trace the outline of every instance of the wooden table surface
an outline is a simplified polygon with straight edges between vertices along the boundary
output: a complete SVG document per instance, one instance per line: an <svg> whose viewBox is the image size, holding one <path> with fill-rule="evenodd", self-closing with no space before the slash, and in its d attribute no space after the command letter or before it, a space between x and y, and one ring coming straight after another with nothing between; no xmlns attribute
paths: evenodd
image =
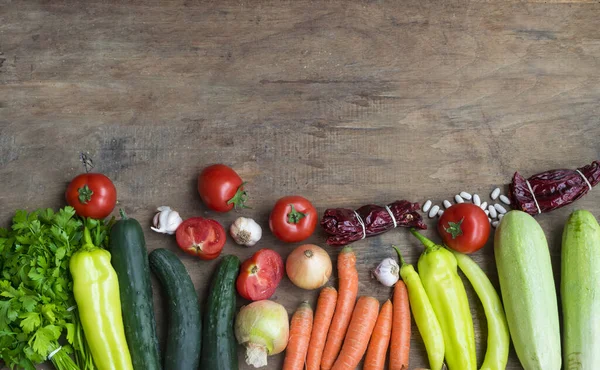
<svg viewBox="0 0 600 370"><path fill-rule="evenodd" d="M228 240L223 252L247 258L260 247L276 249L285 258L295 246L276 241L268 230L268 214L275 201L283 195L299 194L311 199L321 215L327 207L356 207L369 203L382 204L399 199L440 203L463 190L480 194L487 200L493 187L506 185L516 169L526 176L549 169L578 167L600 158L600 4L596 1L284 1L133 1L124 5L114 1L0 1L0 223L6 227L16 208L63 207L65 185L82 170L79 152L90 152L97 170L113 178L118 190L119 205L146 227L147 249L164 248L178 251L174 238L148 230L156 206L170 205L184 216L210 216L228 227L240 213L215 214L202 205L196 190L196 176L205 165L222 162L234 167L248 184L251 209L240 214L257 219L266 233L258 246L247 250ZM371 279L370 272L382 258L394 256L390 244L399 244L409 262L416 262L422 248L404 229L352 244L358 256L361 294L375 295L382 303L392 292ZM556 274L558 279L560 240L565 219L576 206L600 214L599 192L597 188L574 205L537 217L547 236ZM203 301L209 279L219 261L203 262L179 253ZM290 314L303 299L315 304L317 292L299 290L285 277L272 299L284 304ZM486 322L481 306L467 282L476 333L479 364L486 349ZM472 255L499 288L491 240L484 249ZM424 347L414 324L409 368L427 366ZM160 287L154 279L154 300L160 336L164 341L166 324ZM324 246L325 233L319 228L308 241ZM280 369L284 356L270 357L268 369ZM507 369L521 369L512 347ZM437 239L431 219L426 235ZM338 249L326 247L335 262ZM247 369L240 351L240 369Z"/></svg>

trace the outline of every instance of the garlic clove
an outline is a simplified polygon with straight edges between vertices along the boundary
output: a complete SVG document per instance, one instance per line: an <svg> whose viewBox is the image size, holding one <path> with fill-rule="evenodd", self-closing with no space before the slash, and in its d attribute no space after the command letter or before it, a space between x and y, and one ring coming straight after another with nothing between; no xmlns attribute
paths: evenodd
<svg viewBox="0 0 600 370"><path fill-rule="evenodd" d="M399 279L399 272L400 268L398 264L394 259L390 258L385 258L377 267L373 272L373 274L378 281L385 286L391 287L396 284Z"/></svg>
<svg viewBox="0 0 600 370"><path fill-rule="evenodd" d="M168 206L161 206L156 209L160 212L157 212L153 218L153 225L150 229L156 232L170 234L170 235L174 234L178 226L181 224L182 220L178 212L174 211Z"/></svg>
<svg viewBox="0 0 600 370"><path fill-rule="evenodd" d="M230 233L232 237L237 244L242 245L249 247L253 246L261 239L262 235L262 228L251 218L240 217L234 221L230 228Z"/></svg>
<svg viewBox="0 0 600 370"><path fill-rule="evenodd" d="M174 234L177 229L182 222L183 221L178 212L174 211L170 211L168 215L167 221L166 230L168 234Z"/></svg>

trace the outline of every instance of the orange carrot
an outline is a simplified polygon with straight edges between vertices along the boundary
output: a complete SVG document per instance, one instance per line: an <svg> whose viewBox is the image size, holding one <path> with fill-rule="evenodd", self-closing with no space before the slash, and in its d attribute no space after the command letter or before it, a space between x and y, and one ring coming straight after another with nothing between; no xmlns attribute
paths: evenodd
<svg viewBox="0 0 600 370"><path fill-rule="evenodd" d="M304 366L313 324L313 311L308 302L303 302L294 313L291 320L288 343L286 349L286 353L284 361L283 370L302 370Z"/></svg>
<svg viewBox="0 0 600 370"><path fill-rule="evenodd" d="M363 370L383 370L385 365L387 351L388 349L391 335L392 325L393 307L391 301L387 300L383 305L380 312L368 346L365 361L363 365Z"/></svg>
<svg viewBox="0 0 600 370"><path fill-rule="evenodd" d="M325 343L335 308L337 299L337 292L335 288L331 287L326 287L321 290L317 303L314 320L306 362L306 370L320 370L320 365Z"/></svg>
<svg viewBox="0 0 600 370"><path fill-rule="evenodd" d="M355 370L367 349L368 344L376 323L379 311L379 304L378 300L372 297L363 296L359 298L353 313L343 346L337 359L333 365L332 370Z"/></svg>
<svg viewBox="0 0 600 370"><path fill-rule="evenodd" d="M356 256L350 247L344 247L338 256L338 260L337 265L339 281L338 298L332 322L328 333L326 342L321 361L321 370L330 370L334 363L339 353L351 319L358 292L358 274L356 268Z"/></svg>
<svg viewBox="0 0 600 370"><path fill-rule="evenodd" d="M410 312L407 288L403 281L401 280L396 283L393 296L393 315L392 330L390 348L390 361L389 370L404 370L408 369L409 361L410 339L411 333L411 323Z"/></svg>

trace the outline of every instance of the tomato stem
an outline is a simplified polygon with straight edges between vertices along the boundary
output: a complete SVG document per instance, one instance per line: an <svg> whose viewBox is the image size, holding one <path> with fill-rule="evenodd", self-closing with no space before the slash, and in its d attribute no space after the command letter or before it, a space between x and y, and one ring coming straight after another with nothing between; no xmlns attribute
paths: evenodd
<svg viewBox="0 0 600 370"><path fill-rule="evenodd" d="M243 182L238 188L235 194L232 198L227 201L227 205L232 204L234 205L234 209L238 210L246 208L246 209L250 209L251 207L246 206L245 203L247 201L248 197L247 198L247 193L243 188L243 186L248 182Z"/></svg>
<svg viewBox="0 0 600 370"><path fill-rule="evenodd" d="M463 235L462 228L461 230L461 225L464 220L464 216L460 221L456 223L454 222L448 222L448 228L444 228L445 231L451 234L452 238L452 239L456 239L458 236Z"/></svg>
<svg viewBox="0 0 600 370"><path fill-rule="evenodd" d="M299 223L301 219L305 217L307 215L301 212L300 212L295 209L293 204L290 204L291 210L289 214L288 212L288 223L295 224Z"/></svg>
<svg viewBox="0 0 600 370"><path fill-rule="evenodd" d="M90 201L93 194L94 194L87 184L84 185L84 186L78 189L78 194L79 194L78 198L81 204L86 204Z"/></svg>

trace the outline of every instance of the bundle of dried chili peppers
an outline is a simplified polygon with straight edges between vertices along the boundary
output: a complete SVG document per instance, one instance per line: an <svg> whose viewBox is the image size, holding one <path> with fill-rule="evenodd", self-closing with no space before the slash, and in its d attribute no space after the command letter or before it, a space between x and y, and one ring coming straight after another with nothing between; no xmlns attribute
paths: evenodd
<svg viewBox="0 0 600 370"><path fill-rule="evenodd" d="M420 208L419 203L414 203L404 200L398 200L386 206L368 205L363 206L355 210L342 208L330 209L326 210L320 224L330 236L326 241L329 246L342 246L367 237L378 235L396 227L413 227L421 229L427 228L418 212Z"/></svg>
<svg viewBox="0 0 600 370"><path fill-rule="evenodd" d="M515 172L512 182L509 186L511 200L515 208L519 209L531 215L547 212L562 207L571 203L585 195L591 188L600 182L600 161L594 161L589 165L573 170L567 169L551 170L534 175L526 179L517 172Z"/></svg>

